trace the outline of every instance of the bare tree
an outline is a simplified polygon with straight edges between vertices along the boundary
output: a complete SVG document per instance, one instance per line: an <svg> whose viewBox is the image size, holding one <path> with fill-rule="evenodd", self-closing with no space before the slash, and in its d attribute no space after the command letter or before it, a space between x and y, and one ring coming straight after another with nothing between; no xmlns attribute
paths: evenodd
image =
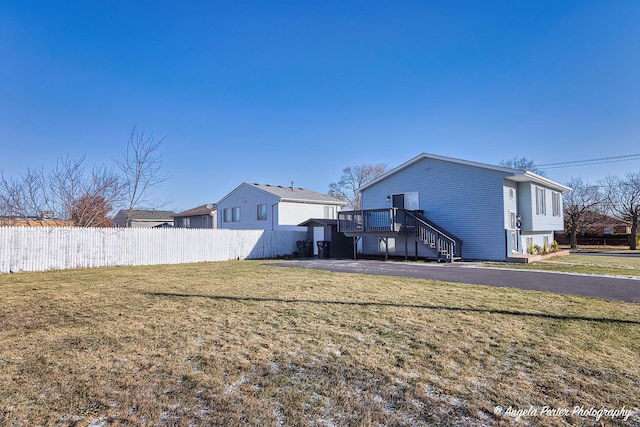
<svg viewBox="0 0 640 427"><path fill-rule="evenodd" d="M101 213L105 207L110 208L120 202L123 188L121 177L112 170L102 166L95 168L88 174L84 166L85 156L75 160L68 157L59 159L54 169L48 172L30 168L17 179L10 179L1 174L0 179L0 206L5 214L28 222L41 222L46 211L52 212L54 218L72 220L77 226L97 226L102 224Z"/></svg>
<svg viewBox="0 0 640 427"><path fill-rule="evenodd" d="M117 162L118 167L122 171L124 180L127 215L126 224L131 218L132 211L141 204L148 202L149 192L151 188L164 182L168 179L167 175L163 174L162 169L162 154L158 151L165 138L156 140L152 134L148 134L134 126L130 134L126 150L123 154L122 160Z"/></svg>
<svg viewBox="0 0 640 427"><path fill-rule="evenodd" d="M590 225L598 221L601 216L597 215L601 210L604 198L600 187L596 185L592 185L583 182L581 178L574 178L566 185L571 187L571 191L564 193L563 197L565 230L570 235L571 247L574 250L577 246L577 231Z"/></svg>
<svg viewBox="0 0 640 427"><path fill-rule="evenodd" d="M506 159L502 160L499 164L501 166L510 168L522 171L529 171L537 174L541 176L545 176L545 172L538 168L533 160L525 157L520 158L516 157L510 159Z"/></svg>
<svg viewBox="0 0 640 427"><path fill-rule="evenodd" d="M362 208L361 203L361 197L359 188L367 183L372 181L386 172L388 168L386 164L381 163L376 165L363 164L351 167L350 166L343 169L343 174L340 181L329 185L329 195L348 202L351 208L358 211Z"/></svg>
<svg viewBox="0 0 640 427"><path fill-rule="evenodd" d="M0 205L3 215L26 221L28 223L41 221L43 211L50 208L52 200L51 195L47 192L46 176L43 170L28 168L26 172L19 177L14 179L6 177L3 172L0 175Z"/></svg>
<svg viewBox="0 0 640 427"><path fill-rule="evenodd" d="M637 173L627 173L624 179L614 176L610 176L604 179L603 185L606 189L607 195L607 209L615 216L631 223L630 250L637 250L637 240L638 224L640 217L640 172Z"/></svg>
<svg viewBox="0 0 640 427"><path fill-rule="evenodd" d="M71 219L76 227L111 227L115 226L114 222L110 219L108 215L112 211L113 207L108 200L101 196L86 194L78 199L75 204L74 209L71 215Z"/></svg>

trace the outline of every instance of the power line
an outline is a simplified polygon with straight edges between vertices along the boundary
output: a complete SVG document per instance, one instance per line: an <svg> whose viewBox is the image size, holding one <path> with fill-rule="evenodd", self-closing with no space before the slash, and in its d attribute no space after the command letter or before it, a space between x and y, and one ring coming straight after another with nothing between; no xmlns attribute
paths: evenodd
<svg viewBox="0 0 640 427"><path fill-rule="evenodd" d="M627 155L592 159L562 162L545 164L538 165L536 166L542 169L552 169L569 167L593 165L626 161L636 160L640 160L640 154L630 154L632 155Z"/></svg>

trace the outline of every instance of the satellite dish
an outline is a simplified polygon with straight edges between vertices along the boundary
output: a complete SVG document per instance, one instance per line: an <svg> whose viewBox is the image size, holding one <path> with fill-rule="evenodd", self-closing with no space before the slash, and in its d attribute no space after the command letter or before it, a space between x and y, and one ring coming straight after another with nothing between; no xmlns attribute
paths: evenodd
<svg viewBox="0 0 640 427"><path fill-rule="evenodd" d="M207 204L206 207L207 209L211 209L215 206L212 204Z"/></svg>

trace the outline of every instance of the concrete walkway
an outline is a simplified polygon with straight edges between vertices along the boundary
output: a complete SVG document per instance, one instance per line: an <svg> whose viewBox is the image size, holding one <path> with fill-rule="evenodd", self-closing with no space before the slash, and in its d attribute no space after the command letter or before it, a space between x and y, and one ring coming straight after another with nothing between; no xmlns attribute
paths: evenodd
<svg viewBox="0 0 640 427"><path fill-rule="evenodd" d="M338 272L408 277L452 282L524 289L617 300L640 303L640 279L606 276L599 276L524 270L511 270L481 267L471 264L458 263L450 264L365 260L351 260L315 259L272 263L271 265L317 269Z"/></svg>

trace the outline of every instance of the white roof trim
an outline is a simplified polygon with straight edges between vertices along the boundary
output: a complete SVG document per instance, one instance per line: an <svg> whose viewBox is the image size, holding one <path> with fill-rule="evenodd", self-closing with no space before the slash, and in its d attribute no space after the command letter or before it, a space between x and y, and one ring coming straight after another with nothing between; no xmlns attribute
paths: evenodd
<svg viewBox="0 0 640 427"><path fill-rule="evenodd" d="M520 173L512 177L507 177L506 179L516 182L531 182L557 190L563 192L572 190L571 188L562 184L558 183L547 178L534 173L528 171L523 173L519 171Z"/></svg>
<svg viewBox="0 0 640 427"><path fill-rule="evenodd" d="M400 165L370 182L360 187L360 191L376 184L412 165L424 159L431 159L443 161L505 173L512 176L505 178L517 182L534 182L562 191L569 191L570 188L544 177L531 172L524 172L511 168L454 158L426 153L423 153Z"/></svg>
<svg viewBox="0 0 640 427"><path fill-rule="evenodd" d="M449 157L425 153L419 155L393 169L361 187L360 186L360 191L379 182L419 161L426 159L432 159L465 165L509 173L513 174L521 172L514 169L482 163Z"/></svg>

